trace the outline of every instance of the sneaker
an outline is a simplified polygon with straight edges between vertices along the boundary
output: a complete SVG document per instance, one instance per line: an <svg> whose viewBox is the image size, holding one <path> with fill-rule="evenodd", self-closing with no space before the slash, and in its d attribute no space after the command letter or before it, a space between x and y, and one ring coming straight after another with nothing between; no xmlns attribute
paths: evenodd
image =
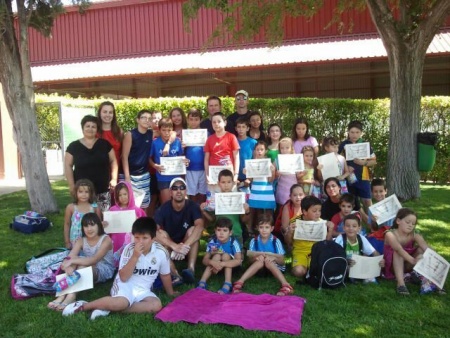
<svg viewBox="0 0 450 338"><path fill-rule="evenodd" d="M74 314L79 311L82 306L88 302L81 300L70 304L65 307L62 313L63 316L69 316Z"/></svg>
<svg viewBox="0 0 450 338"><path fill-rule="evenodd" d="M110 312L111 311L97 309L93 311L91 315L90 320L94 320L99 317L101 317L108 316Z"/></svg>
<svg viewBox="0 0 450 338"><path fill-rule="evenodd" d="M365 284L373 283L374 284L378 284L377 280L375 279L377 278L374 278L370 279L366 279L362 282Z"/></svg>

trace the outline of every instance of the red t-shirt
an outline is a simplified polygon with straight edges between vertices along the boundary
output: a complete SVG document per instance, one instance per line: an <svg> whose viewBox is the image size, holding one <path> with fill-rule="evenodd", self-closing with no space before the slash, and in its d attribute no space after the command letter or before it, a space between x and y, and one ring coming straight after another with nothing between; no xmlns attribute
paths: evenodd
<svg viewBox="0 0 450 338"><path fill-rule="evenodd" d="M221 137L217 137L215 133L208 137L204 147L204 152L210 152L209 165L220 165L224 166L229 165L234 165L233 151L240 149L238 141L235 135L227 132Z"/></svg>
<svg viewBox="0 0 450 338"><path fill-rule="evenodd" d="M118 166L121 166L121 149L122 145L121 141L117 140L114 136L111 130L104 130L102 134L101 138L106 140L110 143L114 150L117 162L118 162Z"/></svg>

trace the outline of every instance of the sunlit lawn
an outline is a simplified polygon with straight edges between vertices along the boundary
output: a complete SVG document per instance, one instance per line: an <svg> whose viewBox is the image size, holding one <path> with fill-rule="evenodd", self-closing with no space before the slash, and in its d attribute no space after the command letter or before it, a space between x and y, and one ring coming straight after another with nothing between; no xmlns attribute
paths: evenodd
<svg viewBox="0 0 450 338"><path fill-rule="evenodd" d="M40 297L24 301L16 301L11 298L9 289L12 273L23 273L25 261L33 255L52 247L62 246L63 242L62 230L63 222L63 213L49 216L54 225L51 229L43 233L25 235L9 229L9 224L14 216L30 208L25 191L0 197L0 245L2 254L0 258L1 307L0 324L2 337L73 337L77 336L100 337L112 336L121 337L282 337L289 336L273 332L247 331L238 327L219 325L166 324L153 319L153 315L132 315L114 314L91 323L84 314L64 319L60 313L47 310L46 305L53 297ZM413 295L409 297L400 297L395 292L395 282L382 280L379 285L349 285L338 290L314 290L305 285L295 286L295 294L307 300L302 322L302 337L450 337L450 321L447 316L450 306L449 296L428 295L424 296L419 295L419 286L408 286ZM450 235L450 188L446 186L422 185L422 199L404 204L417 210L419 217L418 227L431 246L450 261L449 239ZM272 278L257 277L246 283L246 292L255 293L275 293L279 286ZM61 211L69 202L68 192L65 182L56 182L53 186ZM80 293L79 299L91 300L109 293L110 283L97 286L92 290ZM221 279L213 278L209 284L212 290L219 289ZM162 300L165 305L171 300L161 293ZM288 316L290 313L274 314L274 320L279 316ZM178 289L182 292L188 290L189 286L183 286ZM296 280L288 274L287 279L294 284ZM198 279L201 273L200 267L196 273Z"/></svg>

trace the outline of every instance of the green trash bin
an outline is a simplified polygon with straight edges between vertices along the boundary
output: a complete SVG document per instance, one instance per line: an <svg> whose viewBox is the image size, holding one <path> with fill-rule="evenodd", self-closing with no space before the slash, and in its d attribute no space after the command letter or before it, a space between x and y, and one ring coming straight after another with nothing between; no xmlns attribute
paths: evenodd
<svg viewBox="0 0 450 338"><path fill-rule="evenodd" d="M428 172L432 170L434 166L436 158L436 151L435 147L437 143L437 133L431 133L425 132L427 133L418 133L418 170L424 172Z"/></svg>

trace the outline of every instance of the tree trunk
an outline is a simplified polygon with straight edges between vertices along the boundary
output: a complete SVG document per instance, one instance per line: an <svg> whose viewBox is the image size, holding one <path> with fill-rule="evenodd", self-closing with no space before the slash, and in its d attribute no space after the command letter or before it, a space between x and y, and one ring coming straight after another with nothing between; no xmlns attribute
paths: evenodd
<svg viewBox="0 0 450 338"><path fill-rule="evenodd" d="M387 185L389 193L395 193L400 200L420 198L420 177L417 160L417 135L419 131L423 66L425 54L419 46L403 46L396 47L388 47L390 74L390 133L388 151Z"/></svg>
<svg viewBox="0 0 450 338"><path fill-rule="evenodd" d="M30 74L30 66L27 57L22 61L14 31L12 16L3 21L4 30L0 38L0 81L2 84L6 105L12 121L18 147L24 170L26 182L26 186L32 210L44 214L58 211L57 203L52 192L45 164L41 145L41 141L35 112L33 84ZM26 60L25 64L21 63ZM23 68L27 68L24 72Z"/></svg>

